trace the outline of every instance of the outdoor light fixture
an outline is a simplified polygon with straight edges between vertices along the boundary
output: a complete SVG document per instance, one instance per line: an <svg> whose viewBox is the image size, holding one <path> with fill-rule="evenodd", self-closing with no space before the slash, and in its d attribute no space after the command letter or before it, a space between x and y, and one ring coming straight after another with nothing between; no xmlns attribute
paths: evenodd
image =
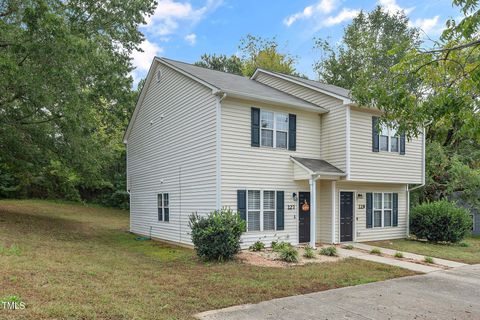
<svg viewBox="0 0 480 320"><path fill-rule="evenodd" d="M292 195L293 200L296 201L298 200L297 193L294 192Z"/></svg>

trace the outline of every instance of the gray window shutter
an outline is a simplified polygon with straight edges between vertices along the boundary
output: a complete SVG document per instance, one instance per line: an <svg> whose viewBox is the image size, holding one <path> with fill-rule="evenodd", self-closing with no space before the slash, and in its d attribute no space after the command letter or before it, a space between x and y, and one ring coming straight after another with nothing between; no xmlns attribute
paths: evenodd
<svg viewBox="0 0 480 320"><path fill-rule="evenodd" d="M366 228L372 228L373 214L373 194L371 193L367 193L366 196Z"/></svg>
<svg viewBox="0 0 480 320"><path fill-rule="evenodd" d="M276 229L279 230L284 230L284 191L277 191L276 194L276 211L277 209L276 216Z"/></svg>
<svg viewBox="0 0 480 320"><path fill-rule="evenodd" d="M261 109L252 107L251 110L251 146L254 147L259 147L260 145L260 110Z"/></svg>
<svg viewBox="0 0 480 320"><path fill-rule="evenodd" d="M392 225L395 227L399 226L398 225L398 193L393 193L393 221Z"/></svg>
<svg viewBox="0 0 480 320"><path fill-rule="evenodd" d="M402 133L400 136L400 154L403 155L405 154L405 133Z"/></svg>
<svg viewBox="0 0 480 320"><path fill-rule="evenodd" d="M237 190L237 211L239 212L241 219L245 220L246 222L246 190Z"/></svg>
<svg viewBox="0 0 480 320"><path fill-rule="evenodd" d="M374 116L373 118L372 116L372 151L375 152L379 152L379 141L378 122L378 117Z"/></svg>
<svg viewBox="0 0 480 320"><path fill-rule="evenodd" d="M294 114L289 114L288 137L288 150L295 151L296 149L296 115Z"/></svg>

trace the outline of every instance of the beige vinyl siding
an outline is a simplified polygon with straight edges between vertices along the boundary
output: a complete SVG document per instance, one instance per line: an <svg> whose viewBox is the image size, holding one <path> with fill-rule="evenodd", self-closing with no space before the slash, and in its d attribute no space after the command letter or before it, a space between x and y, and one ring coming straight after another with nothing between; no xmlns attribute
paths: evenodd
<svg viewBox="0 0 480 320"><path fill-rule="evenodd" d="M346 107L342 105L332 107L328 113L322 114L321 119L321 155L322 159L330 163L346 173Z"/></svg>
<svg viewBox="0 0 480 320"><path fill-rule="evenodd" d="M155 74L148 86L145 98L136 118L127 145L127 168L131 198L130 216L131 221L130 230L136 234L148 235L157 238L189 244L188 216L193 212L206 213L216 208L216 99L208 88L163 65L157 64L163 75L159 84ZM157 194L161 192L169 193L170 203L170 222L157 222Z"/></svg>
<svg viewBox="0 0 480 320"><path fill-rule="evenodd" d="M400 155L399 153L387 152L372 152L372 118L375 114L370 111L357 108L351 108L350 121L351 125L350 144L351 148L350 155L350 180L363 181L394 183L404 183L417 184L422 183L422 169L423 163L422 156L422 137L414 138L410 141L406 141L406 155Z"/></svg>
<svg viewBox="0 0 480 320"><path fill-rule="evenodd" d="M266 74L262 72L259 72L255 79L257 81L279 90L300 98L304 100L312 103L326 108L330 108L342 104L342 100L335 98L317 91L295 83L273 76Z"/></svg>
<svg viewBox="0 0 480 320"><path fill-rule="evenodd" d="M317 192L318 196L317 209L317 241L325 243L331 243L332 231L331 225L332 219L332 181L326 180L317 180Z"/></svg>
<svg viewBox="0 0 480 320"><path fill-rule="evenodd" d="M247 247L254 242L260 240L269 245L273 240L288 241L294 244L298 243L298 204L292 199L292 192L309 191L309 185L307 180L299 181L294 181L294 164L290 159L290 155L305 157L320 158L320 116L316 113L258 103L226 98L222 101L221 110L221 204L236 210L237 206L237 189L264 190L279 190L285 192L285 231L248 232L242 236L242 247ZM251 110L252 106L272 111L297 114L297 126L296 151L263 147L251 147ZM288 210L288 205L295 205L295 210Z"/></svg>

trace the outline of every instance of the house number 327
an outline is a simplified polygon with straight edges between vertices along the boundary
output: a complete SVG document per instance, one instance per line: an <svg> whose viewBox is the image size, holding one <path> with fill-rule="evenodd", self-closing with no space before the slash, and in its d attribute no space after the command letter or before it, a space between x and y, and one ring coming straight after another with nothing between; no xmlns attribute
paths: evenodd
<svg viewBox="0 0 480 320"><path fill-rule="evenodd" d="M287 205L287 210L295 210L296 206L294 205Z"/></svg>

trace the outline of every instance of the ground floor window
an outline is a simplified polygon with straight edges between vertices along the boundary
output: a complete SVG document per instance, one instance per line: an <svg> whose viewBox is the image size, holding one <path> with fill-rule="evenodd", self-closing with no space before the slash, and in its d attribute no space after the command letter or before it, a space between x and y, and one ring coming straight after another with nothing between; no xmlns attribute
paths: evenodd
<svg viewBox="0 0 480 320"><path fill-rule="evenodd" d="M373 227L377 228L380 227L391 227L393 218L393 193L373 193Z"/></svg>
<svg viewBox="0 0 480 320"><path fill-rule="evenodd" d="M158 221L169 221L169 193L160 193L158 194L157 195L157 199L158 217Z"/></svg>
<svg viewBox="0 0 480 320"><path fill-rule="evenodd" d="M247 224L247 231L260 231L275 230L276 204L276 191L264 190L265 191L257 190L248 190L247 195L247 212L246 216Z"/></svg>

